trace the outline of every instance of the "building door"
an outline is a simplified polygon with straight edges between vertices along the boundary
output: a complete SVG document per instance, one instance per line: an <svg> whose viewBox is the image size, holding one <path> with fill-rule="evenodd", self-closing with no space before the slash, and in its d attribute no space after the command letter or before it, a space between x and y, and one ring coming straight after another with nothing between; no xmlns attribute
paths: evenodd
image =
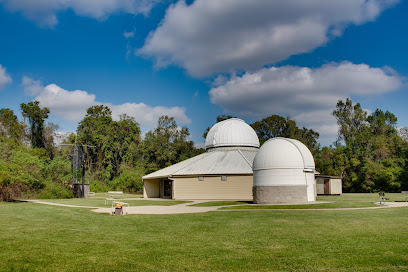
<svg viewBox="0 0 408 272"><path fill-rule="evenodd" d="M324 194L330 194L330 179L324 179Z"/></svg>
<svg viewBox="0 0 408 272"><path fill-rule="evenodd" d="M172 197L172 180L164 180L163 183L163 198L167 198L171 199Z"/></svg>

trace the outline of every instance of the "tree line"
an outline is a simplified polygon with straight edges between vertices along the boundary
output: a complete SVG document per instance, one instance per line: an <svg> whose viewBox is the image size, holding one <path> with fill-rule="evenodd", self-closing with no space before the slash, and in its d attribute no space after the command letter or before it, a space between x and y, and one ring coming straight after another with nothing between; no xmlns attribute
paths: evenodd
<svg viewBox="0 0 408 272"><path fill-rule="evenodd" d="M73 197L72 193L69 188L73 174L69 154L73 152L68 146L76 143L96 147L86 149L86 179L91 185L91 191L123 190L134 193L141 193L143 187L142 176L196 155L205 151L195 148L193 142L188 139L190 135L188 128L184 127L180 128L173 117L163 116L158 119L157 127L141 136L140 126L132 116L121 115L118 121L113 120L111 110L106 106L99 105L88 108L85 117L79 122L76 133L69 136L64 142L68 147L59 149L54 142L54 133L59 127L46 121L50 112L48 108L42 107L38 101L22 103L20 107L24 120L20 121L11 109L0 109L0 200L9 200L24 195L45 198Z"/></svg>
<svg viewBox="0 0 408 272"><path fill-rule="evenodd" d="M397 127L397 117L390 112L378 109L369 115L360 105L349 100L339 101L332 113L338 124L338 138L332 145L321 147L318 142L319 133L311 129L299 127L293 118L273 115L250 124L257 134L261 144L273 137L286 137L300 140L310 149L314 156L317 170L321 174L343 176L343 191L348 192L374 192L382 190L389 192L395 192L408 189L408 129L404 128L399 131ZM163 116L158 119L157 126L142 137L140 127L135 118L123 114L117 121L113 120L111 110L106 106L98 105L88 108L85 117L79 122L76 135L72 134L65 140L66 144L84 144L96 147L87 150L86 169L86 180L90 182L92 191L104 191L116 189L140 193L142 189L142 176L204 152L204 150L195 148L194 143L188 139L190 134L187 127L180 128L172 117ZM54 133L59 127L49 122L45 123L51 110L41 106L37 100L26 104L22 103L20 108L24 120L19 120L11 109L0 109L0 200L9 200L23 195L47 198L73 196L68 186L72 181L72 169L69 157L70 148L58 148L54 142ZM234 117L229 115L217 116L217 122ZM203 135L204 139L210 128L206 128Z"/></svg>
<svg viewBox="0 0 408 272"><path fill-rule="evenodd" d="M337 119L338 129L338 138L333 146L323 147L318 154L317 159L319 169L322 173L333 174L343 173L343 189L347 192L376 192L380 191L393 192L398 192L408 189L408 160L407 128L397 129L397 117L392 113L388 111L385 112L380 109L376 109L373 113L369 114L363 109L359 103L353 104L352 100L348 99L344 101L339 100L332 114Z"/></svg>

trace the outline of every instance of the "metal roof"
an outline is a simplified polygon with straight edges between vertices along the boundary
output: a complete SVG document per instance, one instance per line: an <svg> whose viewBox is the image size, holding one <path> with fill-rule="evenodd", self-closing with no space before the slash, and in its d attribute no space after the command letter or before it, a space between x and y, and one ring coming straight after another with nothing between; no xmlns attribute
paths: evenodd
<svg viewBox="0 0 408 272"><path fill-rule="evenodd" d="M205 143L206 145L206 149L218 147L238 146L247 147L260 147L259 140L254 129L247 124L243 120L236 118L231 118L215 124L209 131L207 135Z"/></svg>
<svg viewBox="0 0 408 272"><path fill-rule="evenodd" d="M241 150L238 149L234 150L227 150L207 152L202 154L157 171L143 177L143 179L148 179L161 178L173 176L207 175L236 174L252 174L252 164L257 151Z"/></svg>
<svg viewBox="0 0 408 272"><path fill-rule="evenodd" d="M321 175L321 174L317 172L319 174L316 174L316 178L327 178L338 179L342 179L342 177L340 176L335 176L325 175Z"/></svg>

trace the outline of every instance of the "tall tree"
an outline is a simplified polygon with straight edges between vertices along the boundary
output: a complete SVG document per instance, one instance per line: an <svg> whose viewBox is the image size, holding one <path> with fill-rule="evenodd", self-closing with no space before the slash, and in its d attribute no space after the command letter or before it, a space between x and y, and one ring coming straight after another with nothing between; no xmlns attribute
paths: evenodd
<svg viewBox="0 0 408 272"><path fill-rule="evenodd" d="M44 123L47 118L50 111L47 107L42 108L39 101L34 101L26 104L24 103L20 104L20 109L21 107L23 117L28 119L30 127L30 134L32 147L45 148L45 141L43 133L44 131Z"/></svg>
<svg viewBox="0 0 408 272"><path fill-rule="evenodd" d="M168 166L191 157L197 154L194 147L194 143L186 139L190 134L187 128L179 128L173 117L163 116L159 118L157 127L152 131L146 133L143 146L143 156L147 171L146 172L152 172Z"/></svg>
<svg viewBox="0 0 408 272"><path fill-rule="evenodd" d="M137 159L138 147L140 140L140 129L138 124L135 119L126 115L120 116L120 121L113 121L109 107L101 105L97 105L89 108L85 117L79 124L77 131L78 138L78 142L87 145L95 146L97 147L88 149L89 159L88 157L87 168L98 173L100 178L106 181L112 180L115 176L119 175L121 170L127 166L132 167Z"/></svg>
<svg viewBox="0 0 408 272"><path fill-rule="evenodd" d="M252 124L251 125L257 134L260 140L261 144L270 139L276 137L281 137L294 138L296 135L299 128L297 126L295 121L290 119L289 117L285 118L278 115L272 115Z"/></svg>
<svg viewBox="0 0 408 272"><path fill-rule="evenodd" d="M252 124L251 125L257 134L259 138L261 145L268 140L275 137L284 137L289 138L296 139L304 143L312 152L314 154L318 151L319 147L317 140L319 137L319 133L315 132L314 130L305 128L306 127L299 128L297 125L295 120L288 118L290 117L285 118L278 115L272 115Z"/></svg>
<svg viewBox="0 0 408 272"><path fill-rule="evenodd" d="M404 153L406 153L406 143L400 136L396 127L397 121L397 117L388 111L384 112L378 108L377 110L367 117L369 136L369 140L366 147L369 155L367 157L367 164L363 169L363 173L366 181L368 181L372 188L372 190L380 189L390 191L395 191L400 190L403 185L402 175L404 174L404 167L406 163L406 157L404 160Z"/></svg>
<svg viewBox="0 0 408 272"><path fill-rule="evenodd" d="M140 140L140 133L141 133L139 125L134 118L129 116L125 114L122 114L119 121L115 122L115 131L116 129L115 138L115 145L114 149L115 157L119 165L124 164L132 167L141 156L139 149Z"/></svg>
<svg viewBox="0 0 408 272"><path fill-rule="evenodd" d="M24 126L23 124L19 122L17 117L12 110L5 108L1 109L0 110L0 135L7 138L12 139L10 140L21 142L24 136Z"/></svg>
<svg viewBox="0 0 408 272"><path fill-rule="evenodd" d="M408 142L408 127L404 127L400 129L400 134L403 140L407 142Z"/></svg>
<svg viewBox="0 0 408 272"><path fill-rule="evenodd" d="M317 171L325 175L340 176L349 165L344 146L339 145L334 147L332 146L325 146L318 152L314 156Z"/></svg>
<svg viewBox="0 0 408 272"><path fill-rule="evenodd" d="M358 103L354 105L351 99L347 98L345 102L339 100L336 106L336 109L331 113L336 119L339 127L338 134L338 139L339 141L343 140L346 144L351 143L356 140L357 135L360 134L361 130L365 127L367 115L367 112L363 110L360 104Z"/></svg>
<svg viewBox="0 0 408 272"><path fill-rule="evenodd" d="M337 104L336 108L333 112L339 126L339 135L336 148L333 152L341 153L344 159L342 166L344 170L343 185L345 191L354 192L370 192L382 190L393 192L400 190L405 185L403 177L406 173L407 157L407 143L403 141L396 128L397 120L396 116L388 111L384 112L379 109L369 115L362 109L359 103L354 105L350 99L346 99L346 103L340 100ZM344 146L340 144L344 142Z"/></svg>
<svg viewBox="0 0 408 272"><path fill-rule="evenodd" d="M51 159L54 158L55 155L57 151L56 145L54 140L56 131L59 129L59 126L50 122L46 122L48 123L46 124L43 131L44 147L46 150L48 154Z"/></svg>
<svg viewBox="0 0 408 272"><path fill-rule="evenodd" d="M345 191L355 192L364 191L364 187L371 187L363 183L369 181L362 179L362 174L363 168L367 161L367 151L366 147L369 139L369 133L367 125L367 112L362 109L361 105L357 102L354 106L351 99L347 98L345 102L340 99L336 105L336 109L331 114L336 118L338 126L338 136L336 145L339 146L343 143L346 145L344 150L347 160L347 166L344 170L343 183Z"/></svg>

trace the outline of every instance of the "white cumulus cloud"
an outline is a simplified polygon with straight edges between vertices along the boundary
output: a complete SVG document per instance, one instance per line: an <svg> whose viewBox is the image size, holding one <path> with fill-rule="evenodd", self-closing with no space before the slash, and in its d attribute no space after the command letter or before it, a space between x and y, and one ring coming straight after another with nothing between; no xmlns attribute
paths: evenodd
<svg viewBox="0 0 408 272"><path fill-rule="evenodd" d="M34 21L40 25L50 27L55 26L58 22L57 13L71 8L77 15L94 18L101 20L105 19L112 14L122 12L132 14L143 14L147 15L154 5L158 3L161 0L34 0L0 0L3 4L5 8L12 12L20 12L27 18Z"/></svg>
<svg viewBox="0 0 408 272"><path fill-rule="evenodd" d="M131 38L133 38L135 34L135 32L134 31L126 32L126 30L123 34L123 35L126 39Z"/></svg>
<svg viewBox="0 0 408 272"><path fill-rule="evenodd" d="M40 94L44 91L44 87L41 81L39 80L35 80L32 78L25 76L23 76L22 79L22 84L21 84L24 88L25 93L28 95L32 96L36 96Z"/></svg>
<svg viewBox="0 0 408 272"><path fill-rule="evenodd" d="M158 68L171 64L178 65L185 68L191 75L200 77L211 75L218 72L229 72L239 70L257 69L265 65L278 62L287 58L292 55L308 52L324 44L333 36L341 35L343 28L350 24L361 24L373 20L385 9L396 4L399 0L315 0L311 1L297 0L260 0L256 1L248 0L196 0L189 6L182 0L169 7L159 27L148 36L143 47L135 54L154 58Z"/></svg>
<svg viewBox="0 0 408 272"><path fill-rule="evenodd" d="M41 102L42 106L50 108L51 113L61 116L65 119L71 121L79 121L84 117L86 113L86 109L94 105L99 104L95 100L95 94L90 94L85 91L80 90L68 91L63 89L55 84L50 84L44 87L43 91L36 96L35 99Z"/></svg>
<svg viewBox="0 0 408 272"><path fill-rule="evenodd" d="M142 130L148 130L155 127L160 116L166 115L174 117L178 124L188 124L192 122L186 115L184 107L178 107L150 106L143 103L127 103L116 105L109 103L105 103L96 101L96 96L85 91L80 90L68 91L55 84L50 84L44 87L40 81L27 77L22 77L23 85L27 94L35 97L34 99L39 101L42 106L49 108L51 113L60 116L66 120L73 122L77 122L84 118L87 109L92 106L97 105L107 105L112 111L112 116L114 120L119 120L121 114L126 114L134 118L141 126Z"/></svg>
<svg viewBox="0 0 408 272"><path fill-rule="evenodd" d="M7 68L3 67L0 63L0 90L7 84L12 82L12 81L11 77L7 74L6 69Z"/></svg>
<svg viewBox="0 0 408 272"><path fill-rule="evenodd" d="M188 124L192 122L185 114L185 108L179 107L170 107L158 106L154 107L147 105L143 103L125 103L120 105L115 105L107 104L108 107L111 108L114 119L119 119L120 115L125 113L130 116L135 117L136 121L140 123L142 126L151 128L155 127L160 116L166 115L169 116L174 117L179 124Z"/></svg>
<svg viewBox="0 0 408 272"><path fill-rule="evenodd" d="M374 68L364 64L355 64L348 62L330 63L315 69L305 67L291 66L264 68L252 73L248 72L240 76L234 76L227 82L210 90L210 96L211 102L220 106L226 111L241 116L254 117L258 118L268 116L273 114L288 115L297 120L299 124L315 129L322 134L323 138L336 134L337 129L335 121L331 114L338 100L353 96L365 96L378 95L399 89L403 83L403 79L394 71L389 68Z"/></svg>

